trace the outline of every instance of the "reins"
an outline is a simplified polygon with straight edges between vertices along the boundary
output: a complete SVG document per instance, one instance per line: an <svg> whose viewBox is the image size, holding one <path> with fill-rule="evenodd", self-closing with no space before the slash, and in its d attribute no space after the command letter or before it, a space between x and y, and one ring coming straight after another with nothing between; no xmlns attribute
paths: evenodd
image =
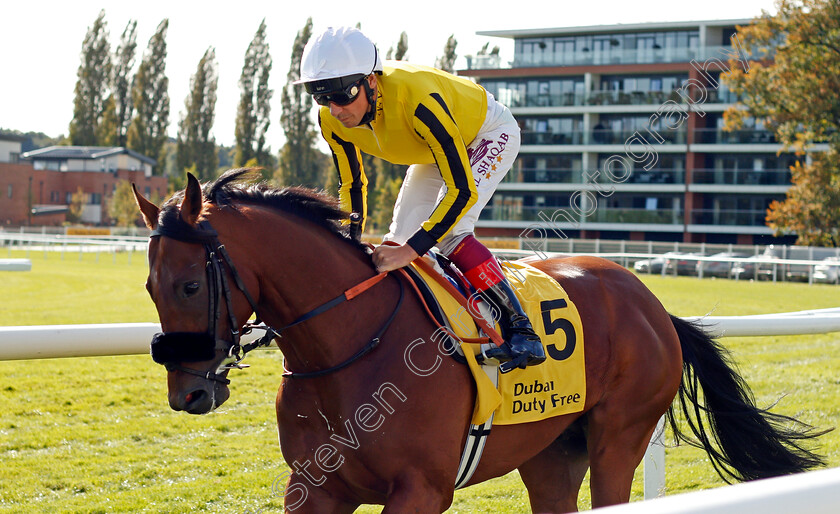
<svg viewBox="0 0 840 514"><path fill-rule="evenodd" d="M290 378L313 378L323 376L335 372L348 366L369 353L379 345L381 337L390 326L394 319L402 303L404 295L404 288L402 280L398 280L400 294L396 306L382 327L376 333L368 344L344 362L326 369L309 372L292 372L285 368L285 362L283 376ZM380 281L389 273L383 272L371 278L348 290L329 302L299 318L294 324L304 321L345 301L350 300Z"/></svg>

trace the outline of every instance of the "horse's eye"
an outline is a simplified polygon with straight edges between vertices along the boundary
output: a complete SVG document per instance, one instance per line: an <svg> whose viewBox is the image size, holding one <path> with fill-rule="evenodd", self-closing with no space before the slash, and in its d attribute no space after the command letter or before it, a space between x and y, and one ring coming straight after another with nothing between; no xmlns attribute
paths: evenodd
<svg viewBox="0 0 840 514"><path fill-rule="evenodd" d="M192 281L184 284L184 294L186 297L190 297L194 295L199 291L200 287L200 283L197 281Z"/></svg>

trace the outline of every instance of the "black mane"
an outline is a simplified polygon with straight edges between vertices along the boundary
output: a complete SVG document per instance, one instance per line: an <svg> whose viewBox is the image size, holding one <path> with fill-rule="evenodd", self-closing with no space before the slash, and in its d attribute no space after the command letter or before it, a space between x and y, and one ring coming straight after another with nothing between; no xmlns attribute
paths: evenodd
<svg viewBox="0 0 840 514"><path fill-rule="evenodd" d="M275 188L264 182L258 182L259 175L255 168L239 168L227 171L215 181L205 184L202 189L204 200L221 207L231 207L235 209L238 203L246 203L268 207L292 214L317 224L343 240L362 246L349 238L347 229L342 226L342 221L348 219L349 215L340 209L337 199L323 192L303 187L295 187ZM183 196L183 192L178 192L160 210L159 225L178 226L178 206Z"/></svg>

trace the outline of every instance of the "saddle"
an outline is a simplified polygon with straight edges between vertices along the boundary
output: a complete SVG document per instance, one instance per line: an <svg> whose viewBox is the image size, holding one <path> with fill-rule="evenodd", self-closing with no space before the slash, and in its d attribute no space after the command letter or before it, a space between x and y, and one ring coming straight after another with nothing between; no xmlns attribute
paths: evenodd
<svg viewBox="0 0 840 514"><path fill-rule="evenodd" d="M499 363L484 358L484 349L501 340L490 310L478 298L454 266L441 256L425 256L409 266L410 274L436 322L449 333L454 350L451 354L456 360L469 366L479 393L471 422L480 425L494 414L496 424L514 424L539 420L583 410L586 397L584 347L582 323L576 307L558 282L541 271L524 263L504 261L500 264L545 348L547 360L542 364L512 371L499 376L488 377L488 367L495 374Z"/></svg>

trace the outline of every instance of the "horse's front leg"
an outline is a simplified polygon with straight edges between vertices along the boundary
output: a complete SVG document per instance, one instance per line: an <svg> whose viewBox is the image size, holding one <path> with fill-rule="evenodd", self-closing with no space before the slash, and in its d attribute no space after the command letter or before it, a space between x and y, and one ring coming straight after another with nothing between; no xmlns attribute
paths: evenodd
<svg viewBox="0 0 840 514"><path fill-rule="evenodd" d="M386 514L419 513L440 513L445 511L452 503L454 492L454 485L444 485L439 478L431 480L419 472L409 472L396 479L392 491L388 496L385 507L381 513Z"/></svg>
<svg viewBox="0 0 840 514"><path fill-rule="evenodd" d="M296 474L292 474L284 491L278 494L283 496L284 506L284 512L293 512L297 514L319 514L327 512L332 513L352 513L359 507L359 503L349 503L333 496L323 488L314 485L310 482L303 479Z"/></svg>

